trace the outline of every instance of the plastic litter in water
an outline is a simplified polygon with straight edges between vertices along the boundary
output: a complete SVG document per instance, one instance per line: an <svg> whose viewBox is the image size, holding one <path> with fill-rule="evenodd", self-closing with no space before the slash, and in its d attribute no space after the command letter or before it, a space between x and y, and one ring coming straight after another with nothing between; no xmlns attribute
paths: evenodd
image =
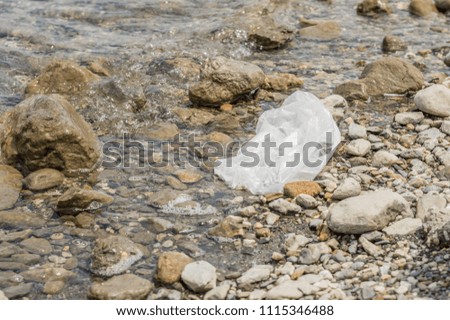
<svg viewBox="0 0 450 320"><path fill-rule="evenodd" d="M243 187L255 194L263 194L282 191L285 184L289 182L301 180L313 180L321 171L333 154L341 139L340 132L330 113L320 100L310 92L296 91L285 100L280 108L269 110L263 113L259 119L256 128L256 135L239 150L236 156L225 159L218 159L214 172L231 188Z"/></svg>

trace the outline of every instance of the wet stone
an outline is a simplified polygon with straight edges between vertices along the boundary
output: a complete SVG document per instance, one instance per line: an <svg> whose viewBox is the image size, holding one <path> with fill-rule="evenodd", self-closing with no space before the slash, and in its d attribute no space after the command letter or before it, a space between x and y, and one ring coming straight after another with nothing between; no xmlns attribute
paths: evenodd
<svg viewBox="0 0 450 320"><path fill-rule="evenodd" d="M0 210L8 209L13 208L15 204L19 197L20 193L22 189L22 179L23 177L21 173L13 167L5 165L0 165Z"/></svg>
<svg viewBox="0 0 450 320"><path fill-rule="evenodd" d="M87 211L96 210L103 206L110 204L113 200L113 198L105 193L93 190L82 189L76 188L71 188L64 193L58 200L57 205L57 210L60 214L75 215L83 211Z"/></svg>
<svg viewBox="0 0 450 320"><path fill-rule="evenodd" d="M25 184L28 189L34 191L41 191L56 187L62 184L64 180L64 175L60 172L54 169L42 169L33 172L26 177L24 181Z"/></svg>
<svg viewBox="0 0 450 320"><path fill-rule="evenodd" d="M96 282L92 284L89 290L88 297L92 299L107 300L130 300L145 299L153 288L153 284L149 281L145 279L132 274L127 274L123 275L115 276L104 282Z"/></svg>
<svg viewBox="0 0 450 320"><path fill-rule="evenodd" d="M31 292L33 288L33 284L29 283L22 283L24 284L20 284L2 289L5 296L9 299L17 299L26 296Z"/></svg>
<svg viewBox="0 0 450 320"><path fill-rule="evenodd" d="M91 271L96 274L104 276L111 276L125 272L134 263L142 258L143 254L139 246L127 238L120 236L108 236L108 237L96 240L94 246L92 253Z"/></svg>
<svg viewBox="0 0 450 320"><path fill-rule="evenodd" d="M52 246L48 240L39 238L30 238L22 241L21 244L24 248L25 249L31 253L39 254L41 255L45 255L49 254L53 252L53 250Z"/></svg>
<svg viewBox="0 0 450 320"><path fill-rule="evenodd" d="M174 252L165 252L159 256L157 267L157 279L163 283L167 284L171 284L179 281L181 277L181 274L185 266L193 261L190 257L186 256L184 253Z"/></svg>

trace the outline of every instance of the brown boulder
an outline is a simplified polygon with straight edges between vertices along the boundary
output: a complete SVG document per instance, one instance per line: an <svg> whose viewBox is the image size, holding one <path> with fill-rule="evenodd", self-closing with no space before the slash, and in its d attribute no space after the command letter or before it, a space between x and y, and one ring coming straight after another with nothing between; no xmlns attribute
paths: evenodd
<svg viewBox="0 0 450 320"><path fill-rule="evenodd" d="M51 95L47 96L37 95L26 99L5 115L0 123L0 142L3 161L25 172L33 171L44 168L51 168L59 170L69 176L92 170L98 163L100 156L100 144L89 125L64 98L58 95Z"/></svg>

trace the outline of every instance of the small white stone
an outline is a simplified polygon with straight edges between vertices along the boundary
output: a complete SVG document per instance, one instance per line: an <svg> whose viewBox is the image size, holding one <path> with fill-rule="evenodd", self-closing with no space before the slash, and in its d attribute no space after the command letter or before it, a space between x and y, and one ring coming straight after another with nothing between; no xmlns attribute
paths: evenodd
<svg viewBox="0 0 450 320"><path fill-rule="evenodd" d="M440 129L442 132L448 135L450 135L450 121L448 120L444 121L443 121L441 126Z"/></svg>
<svg viewBox="0 0 450 320"><path fill-rule="evenodd" d="M375 167L388 167L399 162L399 158L395 155L387 151L383 150L378 150L373 156L372 161L372 165Z"/></svg>
<svg viewBox="0 0 450 320"><path fill-rule="evenodd" d="M254 283L266 280L270 277L271 272L273 271L273 267L270 265L256 265L245 272L241 277L237 279L237 283L241 286L245 286Z"/></svg>
<svg viewBox="0 0 450 320"><path fill-rule="evenodd" d="M318 205L318 203L316 199L310 195L304 194L301 194L295 198L296 203L304 208L309 209L316 208Z"/></svg>
<svg viewBox="0 0 450 320"><path fill-rule="evenodd" d="M353 178L349 178L345 179L343 183L334 191L332 198L338 200L342 200L350 197L359 195L361 192L361 187L358 181L357 181Z"/></svg>
<svg viewBox="0 0 450 320"><path fill-rule="evenodd" d="M0 290L0 300L8 300L8 299L2 290Z"/></svg>
<svg viewBox="0 0 450 320"><path fill-rule="evenodd" d="M357 139L361 138L363 139L367 139L367 132L365 127L357 124L355 123L351 123L349 126L348 131L348 135L350 139Z"/></svg>
<svg viewBox="0 0 450 320"><path fill-rule="evenodd" d="M403 125L420 123L424 118L424 114L421 112L402 112L404 113L399 113L395 115L395 121Z"/></svg>
<svg viewBox="0 0 450 320"><path fill-rule="evenodd" d="M230 284L226 283L212 289L205 294L204 299L205 300L224 300L226 297L230 288Z"/></svg>
<svg viewBox="0 0 450 320"><path fill-rule="evenodd" d="M212 289L216 286L216 278L217 280L216 272L216 268L207 262L205 261L198 261L187 264L184 269L181 276L182 281L193 291L199 293L208 291Z"/></svg>
<svg viewBox="0 0 450 320"><path fill-rule="evenodd" d="M368 140L362 139L355 139L357 140L352 140L346 147L346 151L349 155L358 156L364 156L369 152L371 148L371 144Z"/></svg>
<svg viewBox="0 0 450 320"><path fill-rule="evenodd" d="M394 236L403 236L412 234L419 230L422 226L422 220L417 218L407 218L400 220L385 228L383 230L386 234Z"/></svg>

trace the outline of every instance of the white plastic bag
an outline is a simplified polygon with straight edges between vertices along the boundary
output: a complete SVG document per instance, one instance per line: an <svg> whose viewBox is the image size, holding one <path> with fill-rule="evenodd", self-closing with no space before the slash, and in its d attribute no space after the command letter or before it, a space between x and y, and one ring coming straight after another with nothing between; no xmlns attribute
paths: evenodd
<svg viewBox="0 0 450 320"><path fill-rule="evenodd" d="M297 91L286 99L281 107L264 112L259 119L256 128L256 135L240 149L235 157L218 160L214 171L230 188L244 187L254 194L263 194L282 191L285 184L292 181L303 180L312 180L318 175L334 152L340 141L340 132L330 113L318 98L307 92Z"/></svg>

